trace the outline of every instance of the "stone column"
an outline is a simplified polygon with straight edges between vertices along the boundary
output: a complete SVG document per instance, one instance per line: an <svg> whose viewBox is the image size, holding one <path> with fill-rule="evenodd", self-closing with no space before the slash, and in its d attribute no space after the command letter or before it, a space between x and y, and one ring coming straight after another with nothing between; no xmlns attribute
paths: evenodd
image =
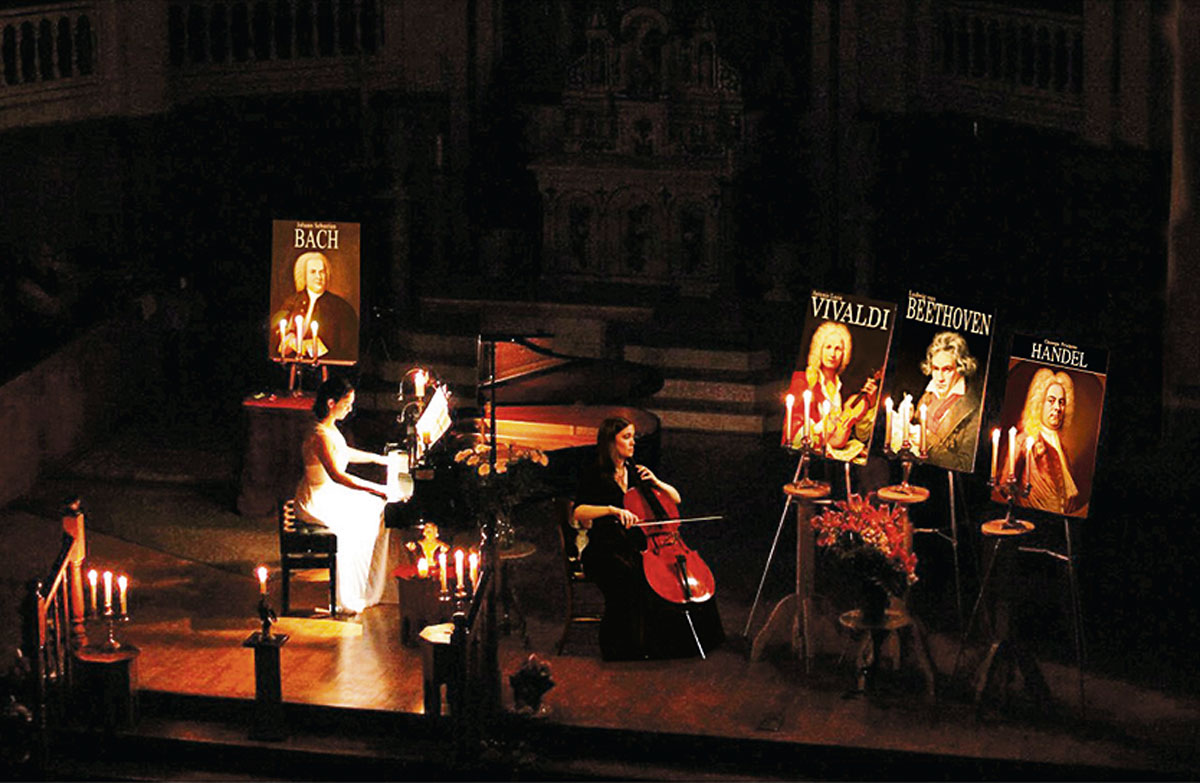
<svg viewBox="0 0 1200 783"><path fill-rule="evenodd" d="M1174 77L1172 107L1172 161L1164 342L1164 430L1179 432L1171 425L1190 424L1188 431L1195 432L1200 421L1200 216L1197 212L1200 200L1200 0L1174 0L1172 11L1166 21L1166 32L1173 51Z"/></svg>

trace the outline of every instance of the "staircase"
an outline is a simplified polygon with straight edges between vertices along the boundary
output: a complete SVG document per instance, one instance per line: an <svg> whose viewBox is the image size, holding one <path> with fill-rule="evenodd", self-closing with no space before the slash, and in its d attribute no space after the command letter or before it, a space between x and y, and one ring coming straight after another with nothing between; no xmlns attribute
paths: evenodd
<svg viewBox="0 0 1200 783"><path fill-rule="evenodd" d="M743 324L707 301L655 305L643 303L575 303L429 296L421 299L419 323L396 327L368 361L358 396L359 406L372 411L398 411L403 404L396 396L403 374L418 364L429 369L461 398L471 399L476 378L476 343L478 334L551 334L555 351L576 356L617 358L658 368L664 377L663 388L647 400L629 401L658 415L665 430L761 436L782 426L782 396L790 370L790 345L780 350L757 344Z"/></svg>

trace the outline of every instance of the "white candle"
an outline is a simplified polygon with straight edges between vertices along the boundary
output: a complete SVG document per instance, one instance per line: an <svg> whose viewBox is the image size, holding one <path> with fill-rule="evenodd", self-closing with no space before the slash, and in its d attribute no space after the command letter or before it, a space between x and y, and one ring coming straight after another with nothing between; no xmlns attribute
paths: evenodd
<svg viewBox="0 0 1200 783"><path fill-rule="evenodd" d="M419 578L424 579L428 577L429 573L429 564L425 557L421 556L417 562L417 573Z"/></svg>
<svg viewBox="0 0 1200 783"><path fill-rule="evenodd" d="M122 574L119 576L117 581L119 590L119 602L120 614L123 616L127 615L127 594L128 580L126 576Z"/></svg>
<svg viewBox="0 0 1200 783"><path fill-rule="evenodd" d="M279 323L280 340L279 347L279 351L281 356L283 355L287 332L287 326L288 322L287 319L281 319Z"/></svg>
<svg viewBox="0 0 1200 783"><path fill-rule="evenodd" d="M991 474L994 483L998 483L999 478L997 473L998 463L998 454L1000 435L1000 428L994 428L992 432Z"/></svg>
<svg viewBox="0 0 1200 783"><path fill-rule="evenodd" d="M440 586L442 591L445 592L448 590L447 577L447 560L445 551L438 552L438 558L440 577Z"/></svg>
<svg viewBox="0 0 1200 783"><path fill-rule="evenodd" d="M926 432L927 409L927 405L922 403L919 408L919 420L920 428L919 451L920 455L924 455L927 451Z"/></svg>
<svg viewBox="0 0 1200 783"><path fill-rule="evenodd" d="M415 393L418 399L423 399L425 395L426 380L425 371L418 369L414 375L414 379Z"/></svg>
<svg viewBox="0 0 1200 783"><path fill-rule="evenodd" d="M456 589L462 591L464 587L464 552L460 549L456 549L454 553L456 578Z"/></svg>
<svg viewBox="0 0 1200 783"><path fill-rule="evenodd" d="M478 576L479 554L475 552L471 552L468 556L469 576L473 594L478 586Z"/></svg>
<svg viewBox="0 0 1200 783"><path fill-rule="evenodd" d="M260 587L260 595L267 596L267 587L268 569L264 566L259 566L256 570L256 572Z"/></svg>
<svg viewBox="0 0 1200 783"><path fill-rule="evenodd" d="M103 574L105 602L105 607L106 611L111 610L112 606L112 587L113 573L110 571L105 571Z"/></svg>
<svg viewBox="0 0 1200 783"><path fill-rule="evenodd" d="M885 443L884 445L886 450L895 451L893 447L892 429L893 423L893 403L890 396L885 399L885 409L886 413L885 422Z"/></svg>
<svg viewBox="0 0 1200 783"><path fill-rule="evenodd" d="M1030 483L1030 476L1031 466L1030 462L1031 458L1031 451L1034 444L1034 438L1031 436L1027 436L1025 442L1025 450L1024 483Z"/></svg>
<svg viewBox="0 0 1200 783"><path fill-rule="evenodd" d="M296 337L296 346L295 346L297 358L300 358L302 354L302 346L303 336L305 332L304 325L304 315L298 315L294 318L296 327L295 331Z"/></svg>
<svg viewBox="0 0 1200 783"><path fill-rule="evenodd" d="M312 335L311 356L313 359L317 358L318 352L318 335L319 323L315 320L310 323L310 330Z"/></svg>
<svg viewBox="0 0 1200 783"><path fill-rule="evenodd" d="M88 579L90 587L90 603L91 611L94 615L97 611L97 593L98 573L95 568L88 571Z"/></svg>
<svg viewBox="0 0 1200 783"><path fill-rule="evenodd" d="M1016 438L1017 428L1013 425L1008 432L1007 476L1015 478L1015 462Z"/></svg>
<svg viewBox="0 0 1200 783"><path fill-rule="evenodd" d="M810 406L811 406L812 394L811 390L805 389L802 395L804 403L804 420L803 424L804 432L804 439L808 441L811 437Z"/></svg>
<svg viewBox="0 0 1200 783"><path fill-rule="evenodd" d="M785 398L785 416L784 443L789 444L793 440L792 435L792 418L795 399L793 394L788 393Z"/></svg>

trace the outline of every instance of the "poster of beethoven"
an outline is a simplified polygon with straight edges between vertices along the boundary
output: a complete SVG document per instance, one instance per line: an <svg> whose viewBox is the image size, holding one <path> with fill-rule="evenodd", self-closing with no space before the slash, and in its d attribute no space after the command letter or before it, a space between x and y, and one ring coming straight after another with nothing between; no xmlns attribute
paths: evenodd
<svg viewBox="0 0 1200 783"><path fill-rule="evenodd" d="M892 406L892 429L884 428L885 444L892 453L904 449L905 419L909 425L909 450L927 457L929 463L945 469L968 473L974 470L994 327L994 314L974 308L948 303L928 294L910 292L901 310L902 316L893 351L892 369L884 384L884 407Z"/></svg>
<svg viewBox="0 0 1200 783"><path fill-rule="evenodd" d="M359 223L273 220L272 267L270 296L271 336L268 341L270 357L275 360L302 358L333 364L353 364L357 362L359 351L360 267L360 227Z"/></svg>
<svg viewBox="0 0 1200 783"><path fill-rule="evenodd" d="M1015 475L1021 487L1028 486L1028 495L1018 492L1017 505L1080 518L1088 516L1106 382L1107 350L1081 347L1059 340L1014 335L999 429L992 430L992 474L1002 485ZM993 489L993 501L1006 502L999 490Z"/></svg>
<svg viewBox="0 0 1200 783"><path fill-rule="evenodd" d="M833 459L861 464L866 462L879 401L879 394L895 319L897 305L848 295L813 291L810 296L798 355L788 391L793 402L785 417L784 444L791 448L799 448L805 440Z"/></svg>

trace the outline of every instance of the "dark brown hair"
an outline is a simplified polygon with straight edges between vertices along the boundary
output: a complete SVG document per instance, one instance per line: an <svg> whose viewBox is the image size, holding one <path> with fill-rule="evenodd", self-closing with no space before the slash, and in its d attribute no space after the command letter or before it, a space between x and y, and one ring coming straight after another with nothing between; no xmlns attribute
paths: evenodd
<svg viewBox="0 0 1200 783"><path fill-rule="evenodd" d="M621 417L611 417L605 419L598 428L597 435L597 464L604 473L614 473L617 467L612 456L614 446L617 435L633 423Z"/></svg>

